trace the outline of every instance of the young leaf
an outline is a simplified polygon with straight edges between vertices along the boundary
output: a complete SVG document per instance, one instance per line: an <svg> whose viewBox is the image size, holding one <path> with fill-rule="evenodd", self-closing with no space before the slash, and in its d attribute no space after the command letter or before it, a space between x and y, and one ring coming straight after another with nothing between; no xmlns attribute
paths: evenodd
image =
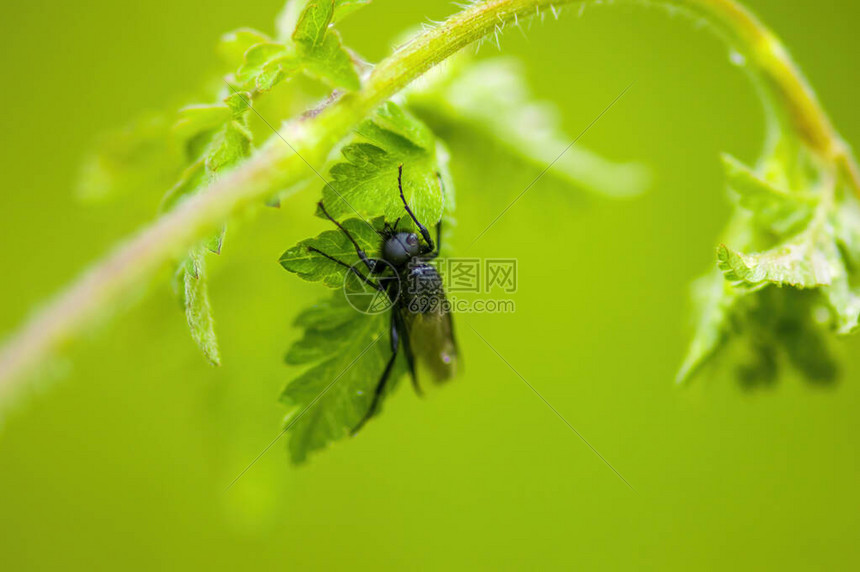
<svg viewBox="0 0 860 572"><path fill-rule="evenodd" d="M819 295L815 291L768 287L746 300L744 310L739 319L739 333L743 334L759 348L775 357L781 355L809 381L820 383L831 383L836 377L837 369L826 339L824 328L811 318L819 302ZM759 374L773 375L766 370Z"/></svg>
<svg viewBox="0 0 860 572"><path fill-rule="evenodd" d="M368 411L377 383L391 352L388 334L388 318L386 314L370 315L359 313L348 304L342 293L336 291L329 300L306 310L297 317L295 325L304 328L304 336L292 346L286 356L287 364L309 366L303 373L289 383L282 396L282 402L293 408L284 421L290 432L289 450L294 463L303 463L309 454L347 436ZM388 393L394 388L398 379L406 370L398 359L389 384Z"/></svg>
<svg viewBox="0 0 860 572"><path fill-rule="evenodd" d="M824 294L833 314L835 330L837 334L846 335L856 332L860 327L860 290L851 286L847 275L840 275L834 281L832 285L823 289Z"/></svg>
<svg viewBox="0 0 860 572"><path fill-rule="evenodd" d="M244 89L266 92L302 70L334 87L354 90L361 86L351 55L343 46L339 35L331 26L335 19L346 15L367 2L333 0L329 1L306 1L300 13L298 3L289 3L279 21L279 27L291 25L295 21L292 40L281 43L272 41L267 38L245 49L243 63L236 74L236 80ZM234 53L239 49L231 46L251 39L244 36L236 36L229 45Z"/></svg>
<svg viewBox="0 0 860 572"><path fill-rule="evenodd" d="M305 240L281 254L279 262L283 268L298 275L302 279L310 281L320 281L330 288L339 288L343 286L347 269L308 248L313 247L349 265L360 263L353 244L340 229L325 230L316 237ZM341 223L366 253L372 257L377 257L381 240L375 229L382 229L383 220L379 217L370 223L355 218L346 220ZM366 269L362 266L356 267L366 275Z"/></svg>
<svg viewBox="0 0 860 572"><path fill-rule="evenodd" d="M435 74L435 79L420 83L408 91L408 105L434 126L443 125L455 134L468 130L492 141L520 160L542 170L570 144L574 137L561 131L557 109L551 104L536 99L529 90L521 62L512 58L498 58L474 62L464 55ZM586 149L578 143L565 151L549 171L575 186L596 194L618 197L635 196L648 187L650 177L647 168L636 164L616 164Z"/></svg>
<svg viewBox="0 0 860 572"><path fill-rule="evenodd" d="M223 100L225 105L230 108L232 115L232 119L243 122L245 114L251 109L250 103L253 97L253 93L246 91L235 91L231 90L231 93Z"/></svg>
<svg viewBox="0 0 860 572"><path fill-rule="evenodd" d="M206 155L205 164L208 173L215 174L231 167L249 155L251 142L251 135L247 127L238 121L229 121L215 135Z"/></svg>
<svg viewBox="0 0 860 572"><path fill-rule="evenodd" d="M304 46L307 50L312 50L322 45L329 28L333 14L333 6L336 0L309 0L306 4L298 19L292 38L297 44Z"/></svg>
<svg viewBox="0 0 860 572"><path fill-rule="evenodd" d="M723 344L728 334L731 312L740 293L729 285L720 272L714 272L698 279L693 286L694 301L697 318L694 336L676 379L679 384L688 381L697 371Z"/></svg>
<svg viewBox="0 0 860 572"><path fill-rule="evenodd" d="M223 103L206 105L192 105L181 108L177 114L177 118L173 126L173 132L181 141L186 141L204 132L215 130L232 118L233 112L229 106Z"/></svg>
<svg viewBox="0 0 860 572"><path fill-rule="evenodd" d="M232 105L223 104L196 108L187 116L186 128L210 129L218 123L214 118L222 119L226 111L227 121L220 126L200 157L186 169L180 180L165 196L162 202L161 211L171 210L179 201L202 188L204 184L246 157L250 153L251 136L242 119L234 100ZM191 250L187 259L178 267L177 276L180 283L178 287L192 337L212 364L220 365L220 358L208 296L207 277L205 271L205 258L207 251L220 255L225 228L223 226L217 233ZM229 119L238 115L239 119Z"/></svg>
<svg viewBox="0 0 860 572"><path fill-rule="evenodd" d="M724 172L729 189L734 192L741 207L751 212L760 226L772 229L776 234L787 235L807 225L818 202L818 197L808 192L796 192L790 193L762 179L751 169L730 155L724 154L722 158Z"/></svg>
<svg viewBox="0 0 860 572"><path fill-rule="evenodd" d="M207 180L204 160L202 158L197 161L186 168L178 182L170 189L167 192L162 199L160 208L160 212L165 212L171 210L180 200L194 192L204 184Z"/></svg>
<svg viewBox="0 0 860 572"><path fill-rule="evenodd" d="M427 226L432 226L441 218L444 200L434 137L425 125L391 101L377 111L375 115L361 124L354 141L341 150L346 161L332 166L330 184L323 188L324 202L329 212L337 219L358 215L368 220L381 214L391 222L403 216L403 207L398 188L398 166L403 164L403 185L404 195L416 216Z"/></svg>
<svg viewBox="0 0 860 572"><path fill-rule="evenodd" d="M772 154L761 163L764 176L726 155L723 161L728 186L738 200L727 242L754 253L749 254L721 245L718 249L718 265L726 281L722 293L711 296L711 320L704 319L679 378L688 379L692 364L702 363L708 352L701 351L704 346L713 354L730 331L725 327L731 321L733 334L749 334L748 344L755 347L754 366L741 369L741 378L748 380L755 371L765 378L773 374L777 356L784 353L790 363L812 381L831 381L837 371L828 356L821 324L827 321L821 310L830 310L829 328L839 335L857 330L860 317L860 292L852 283L852 269L860 259L860 242L856 224L860 217L855 198L842 190L826 169L811 159L795 141L784 141L776 145Z"/></svg>
<svg viewBox="0 0 860 572"><path fill-rule="evenodd" d="M235 79L243 89L259 92L264 92L270 90L280 83L294 76L301 68L301 61L291 48L283 44L271 43L263 43L252 46L246 53L244 62L236 74Z"/></svg>
<svg viewBox="0 0 860 572"><path fill-rule="evenodd" d="M370 4L372 0L336 0L334 3L334 9L332 17L332 23L337 23L355 11Z"/></svg>
<svg viewBox="0 0 860 572"><path fill-rule="evenodd" d="M300 64L298 59L294 56L290 54L268 61L261 69L255 80L257 91L262 92L270 90L280 83L294 76L300 69Z"/></svg>
<svg viewBox="0 0 860 572"><path fill-rule="evenodd" d="M227 69L234 70L240 67L245 62L246 52L253 46L257 44L269 43L272 41L265 33L249 28L241 28L227 33L222 36L217 49L219 54L226 65Z"/></svg>
<svg viewBox="0 0 860 572"><path fill-rule="evenodd" d="M188 324L192 337L205 356L212 365L220 365L220 355L214 328L214 324L209 297L205 261L205 250L201 247L197 247L190 252L185 262L181 264L177 272L181 279L179 285L181 289L180 296L184 306Z"/></svg>
<svg viewBox="0 0 860 572"><path fill-rule="evenodd" d="M204 247L210 252L214 254L220 254L223 244L224 237L226 232L226 227L222 226L220 230L203 243Z"/></svg>
<svg viewBox="0 0 860 572"><path fill-rule="evenodd" d="M300 50L305 68L310 74L325 82L334 88L341 88L352 91L360 88L360 80L351 56L343 46L339 33L334 30L329 30L320 45L310 49Z"/></svg>
<svg viewBox="0 0 860 572"><path fill-rule="evenodd" d="M833 230L836 237L836 247L838 254L844 262L844 266L834 268L833 284L823 289L834 318L834 326L838 334L843 335L851 334L860 329L860 289L852 284L852 278L860 266L860 206L854 196L848 195L843 198L841 206L834 217Z"/></svg>
<svg viewBox="0 0 860 572"><path fill-rule="evenodd" d="M265 64L274 59L287 55L288 51L285 45L273 42L264 42L252 46L245 52L243 62L236 74L236 78L241 82L246 82L256 76Z"/></svg>
<svg viewBox="0 0 860 572"><path fill-rule="evenodd" d="M309 72L332 86L353 90L360 88L360 81L351 57L342 44L339 34L330 27L335 11L339 9L341 15L357 7L354 2L311 0L306 5L299 17L292 37L304 65Z"/></svg>
<svg viewBox="0 0 860 572"><path fill-rule="evenodd" d="M837 210L833 219L833 230L840 249L845 257L850 270L857 270L860 266L860 201L851 194L846 194L841 200L840 206Z"/></svg>
<svg viewBox="0 0 860 572"><path fill-rule="evenodd" d="M278 38L283 40L291 37L295 31L300 18L311 0L288 0L276 20L276 27L278 31ZM334 0L332 14L330 24L334 24L340 21L358 9L370 4L371 0ZM322 7L324 11L327 7Z"/></svg>
<svg viewBox="0 0 860 572"><path fill-rule="evenodd" d="M251 142L250 133L240 121L232 120L222 126L214 135L204 151L202 156L186 168L178 182L167 192L162 200L161 208L162 212L170 210L184 198L201 188L218 173L233 166L249 154Z"/></svg>
<svg viewBox="0 0 860 572"><path fill-rule="evenodd" d="M832 284L832 265L840 263L829 259L825 246L815 243L805 234L799 238L782 244L768 251L748 255L736 252L723 245L718 248L718 265L729 281L751 287L757 287L765 284L786 285L798 288L813 288Z"/></svg>

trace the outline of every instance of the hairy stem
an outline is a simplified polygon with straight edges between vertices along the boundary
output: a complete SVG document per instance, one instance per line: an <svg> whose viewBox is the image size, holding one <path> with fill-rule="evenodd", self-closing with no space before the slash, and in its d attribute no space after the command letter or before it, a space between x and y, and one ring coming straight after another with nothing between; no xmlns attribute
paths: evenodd
<svg viewBox="0 0 860 572"><path fill-rule="evenodd" d="M261 202L270 195L314 174L311 165L322 166L330 150L368 114L423 73L471 43L520 20L566 4L591 4L601 0L487 0L464 9L436 28L420 34L376 67L361 90L345 95L314 117L298 119L283 126L278 137L271 138L252 158L123 243L60 294L10 338L0 352L0 404L8 403L14 391L26 386L28 377L51 353L124 300L165 265L211 233L233 215ZM732 0L650 0L654 4L677 8L705 18L743 55L803 142L859 189L860 175L849 149L838 136L805 79L776 37L742 6Z"/></svg>

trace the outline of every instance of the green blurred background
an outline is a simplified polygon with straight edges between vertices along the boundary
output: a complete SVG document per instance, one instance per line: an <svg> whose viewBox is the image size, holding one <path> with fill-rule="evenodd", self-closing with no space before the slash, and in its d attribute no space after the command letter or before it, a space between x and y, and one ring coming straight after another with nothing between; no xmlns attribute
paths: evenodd
<svg viewBox="0 0 860 572"><path fill-rule="evenodd" d="M635 495L461 322L458 332L467 371L457 382L421 401L403 384L382 415L353 440L340 443L301 468L292 468L281 440L227 493L224 488L279 432L284 411L276 399L291 374L280 357L297 335L290 322L301 308L327 293L280 270L276 258L288 246L326 226L311 216L319 187L231 226L222 255L213 262L212 294L225 365L212 370L195 349L165 278L151 286L149 296L67 353L67 376L47 384L8 419L0 437L0 555L4 569L246 569L509 569L529 567L688 568L852 568L860 561L857 421L860 402L860 340L838 342L844 372L836 387L814 387L788 373L767 390L742 390L729 359L720 360L686 390L672 383L689 338L688 282L714 264L714 247L728 212L717 156L724 150L752 162L762 141L762 112L743 73L730 65L727 48L686 19L641 7L591 8L533 28L527 39L514 31L503 36L503 52L524 58L536 93L561 107L567 132L577 134L630 82L635 87L582 141L617 160L641 160L653 168L657 183L650 194L630 201L584 200L552 177L543 178L468 254L517 258L520 264L516 314L470 316L468 321L638 489ZM270 31L281 0L223 3L153 0L140 3L39 1L5 6L2 22L2 174L0 197L0 332L6 333L118 239L152 218L158 194L94 208L74 199L74 179L81 160L99 133L128 122L142 111L169 106L211 76L219 34L244 24ZM747 3L787 41L847 140L860 145L854 27L860 8L843 0L796 2L753 0ZM453 253L465 247L538 173L491 152L454 146L453 166L458 185L458 223ZM385 56L401 30L455 10L447 0L376 0L341 26L348 43L373 61Z"/></svg>

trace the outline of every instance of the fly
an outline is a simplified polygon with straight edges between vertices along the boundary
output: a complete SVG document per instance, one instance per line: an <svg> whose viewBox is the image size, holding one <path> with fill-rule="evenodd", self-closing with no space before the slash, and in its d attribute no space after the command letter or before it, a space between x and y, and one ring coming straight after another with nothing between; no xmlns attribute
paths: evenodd
<svg viewBox="0 0 860 572"><path fill-rule="evenodd" d="M422 394L416 371L416 359L438 384L454 377L458 356L449 304L444 289L442 279L435 267L427 263L439 255L442 221L437 222L435 243L427 228L418 220L405 199L402 182L403 165L398 168L398 189L405 211L421 233L397 230L399 219L392 225L386 222L382 230L377 231L381 238L380 258L370 258L345 228L328 213L320 200L319 210L353 243L357 254L368 274L311 246L307 248L346 268L360 280L387 297L391 304L390 333L391 355L376 386L372 400L365 414L351 432L355 435L376 412L401 348L404 353L415 393Z"/></svg>

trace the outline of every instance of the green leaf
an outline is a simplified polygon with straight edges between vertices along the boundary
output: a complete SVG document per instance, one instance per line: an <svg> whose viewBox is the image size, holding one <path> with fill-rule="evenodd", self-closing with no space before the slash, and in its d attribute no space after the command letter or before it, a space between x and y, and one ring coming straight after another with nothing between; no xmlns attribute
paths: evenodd
<svg viewBox="0 0 860 572"><path fill-rule="evenodd" d="M271 60L264 65L257 76L255 82L258 91L264 92L270 90L282 82L294 76L301 68L299 61L294 55L286 55L281 57Z"/></svg>
<svg viewBox="0 0 860 572"><path fill-rule="evenodd" d="M276 25L278 32L278 38L285 39L291 37L296 30L299 20L308 6L313 0L288 0L276 21ZM336 23L342 20L360 8L370 4L371 0L334 0L330 24ZM314 9L324 11L328 8L324 7Z"/></svg>
<svg viewBox="0 0 860 572"><path fill-rule="evenodd" d="M745 388L770 385L775 381L781 364L785 362L797 369L808 381L830 383L836 377L836 366L830 352L824 328L815 317L820 306L820 294L813 290L801 290L770 285L754 291L735 288L717 275L701 279L699 285L700 320L696 335L677 379L678 383L689 381L703 365L731 340L735 340L734 348L735 360L744 355L746 360L737 367L737 378Z"/></svg>
<svg viewBox="0 0 860 572"><path fill-rule="evenodd" d="M178 182L165 194L162 200L160 208L160 212L166 212L172 209L183 199L202 187L207 180L204 160L200 159L186 168Z"/></svg>
<svg viewBox="0 0 860 572"><path fill-rule="evenodd" d="M334 0L334 11L332 17L332 23L337 23L357 10L370 4L372 0Z"/></svg>
<svg viewBox="0 0 860 572"><path fill-rule="evenodd" d="M302 312L294 325L304 329L304 336L290 348L285 357L288 365L309 367L286 387L282 400L293 408L285 421L291 435L289 448L293 462L304 462L308 454L344 437L362 420L370 405L374 391L390 355L389 313L368 315L354 310L342 291L333 293L333 297ZM328 211L340 218L354 212L343 199L358 207L364 218L350 217L340 222L369 257L379 258L381 242L378 232L386 222L401 219L400 227L409 225L397 187L398 164L403 163L405 194L411 207L426 225L435 224L444 211L449 224L454 204L454 187L447 167L448 152L425 126L390 102L359 127L354 140L342 150L346 162L332 166L332 187L323 188L324 203ZM287 250L280 258L281 266L306 280L323 282L328 287L340 289L357 281L346 281L347 268L310 249L314 248L366 273L351 241L338 229L332 228ZM398 359L386 392L390 391L405 372L405 365Z"/></svg>
<svg viewBox="0 0 860 572"><path fill-rule="evenodd" d="M292 36L306 70L313 75L335 87L355 90L360 87L360 81L351 57L343 45L340 36L335 30L330 28L333 16L338 7L342 13L355 8L352 2L345 2L318 0L311 0L306 5L299 18Z"/></svg>
<svg viewBox="0 0 860 572"><path fill-rule="evenodd" d="M162 200L160 211L165 212L175 207L181 200L202 188L218 173L233 166L238 162L247 157L250 152L250 133L242 123L237 121L229 121L218 130L204 152L202 157L187 167L176 184L167 192Z"/></svg>
<svg viewBox="0 0 860 572"><path fill-rule="evenodd" d="M312 50L322 45L333 16L333 6L337 0L310 0L306 4L304 9L301 13L292 36L293 40L307 49Z"/></svg>
<svg viewBox="0 0 860 572"><path fill-rule="evenodd" d="M853 333L860 329L860 288L854 286L852 280L860 267L860 205L855 197L849 194L843 198L842 203L834 218L833 229L836 239L836 249L845 265L835 267L833 280L830 286L823 289L834 318L834 328L838 334L845 335Z"/></svg>
<svg viewBox="0 0 860 572"><path fill-rule="evenodd" d="M298 316L295 324L304 329L304 336L293 345L286 356L287 364L309 366L304 372L291 381L283 392L282 401L292 408L285 421L290 435L289 450L294 463L304 463L309 453L322 449L330 443L343 438L362 420L370 405L374 391L391 352L388 334L388 318L387 314L369 315L360 313L350 307L342 293L336 291L329 300L308 309ZM386 390L390 393L406 369L399 359Z"/></svg>
<svg viewBox="0 0 860 572"><path fill-rule="evenodd" d="M166 211L173 208L186 197L205 188L205 184L246 157L250 154L251 135L241 119L232 119L236 106L234 100L234 105L207 106L192 113L198 124L208 126L216 122L213 116L221 117L226 109L227 119L215 133L201 156L185 170L180 180L165 196L160 210ZM191 250L186 260L178 268L177 277L188 324L193 338L211 363L219 365L220 361L211 308L209 301L205 270L205 251L220 254L225 230L223 226L217 233Z"/></svg>
<svg viewBox="0 0 860 572"><path fill-rule="evenodd" d="M426 226L431 226L439 220L442 214L444 200L434 137L425 125L390 101L357 128L357 138L341 150L345 161L334 165L330 172L330 184L323 188L324 202L329 212L337 219L359 215L367 220L380 215L393 222L404 214L398 188L398 168L402 163L404 195L416 216Z"/></svg>
<svg viewBox="0 0 860 572"><path fill-rule="evenodd" d="M237 79L241 82L245 82L255 77L261 70L266 63L289 54L286 46L282 44L273 42L266 42L257 44L248 49L244 56L243 62L236 75Z"/></svg>
<svg viewBox="0 0 860 572"><path fill-rule="evenodd" d="M768 283L778 285L785 285L797 288L814 288L831 284L833 276L833 264L839 264L831 259L832 252L826 250L826 244L819 243L805 234L798 238L784 243L768 251L748 255L736 252L723 245L718 248L718 265L729 281L751 287L758 287Z"/></svg>
<svg viewBox="0 0 860 572"><path fill-rule="evenodd" d="M677 383L684 383L690 380L704 363L705 363L718 351L725 341L728 334L732 309L739 296L739 292L730 286L718 271L702 277L693 284L693 294L697 318L695 332L684 362L676 378Z"/></svg>
<svg viewBox="0 0 860 572"><path fill-rule="evenodd" d="M186 141L204 132L215 130L232 119L233 113L229 105L222 104L192 105L181 108L177 114L177 118L173 126L173 132L181 141Z"/></svg>
<svg viewBox="0 0 860 572"><path fill-rule="evenodd" d="M242 120L244 116L251 108L250 102L252 101L253 95L247 91L233 91L222 101L230 108L232 115L231 119Z"/></svg>
<svg viewBox="0 0 860 572"><path fill-rule="evenodd" d="M824 327L812 318L821 298L815 291L769 287L749 298L740 321L739 333L744 335L746 344L753 346L757 351L754 367L746 369L746 381L767 382L774 376L773 372L775 359L781 355L810 382L829 383L835 379L838 369L832 356ZM753 380L753 372L760 378Z"/></svg>
<svg viewBox="0 0 860 572"><path fill-rule="evenodd" d="M838 245L846 258L847 265L853 270L860 268L860 202L854 195L849 193L843 197L840 205L835 214L833 221L833 226Z"/></svg>
<svg viewBox="0 0 860 572"><path fill-rule="evenodd" d="M333 30L329 31L320 45L302 53L305 69L312 75L327 83L334 88L341 88L353 91L361 88L361 83L352 58L343 45L339 34Z"/></svg>
<svg viewBox="0 0 860 572"><path fill-rule="evenodd" d="M337 329L341 327L348 322L354 319L354 312L345 311L348 309L342 304L343 300L336 295L329 298L324 299L304 309L296 318L293 325L296 327L304 329L313 329L319 331L329 331Z"/></svg>
<svg viewBox="0 0 860 572"><path fill-rule="evenodd" d="M214 329L214 322L208 292L208 287L205 262L205 250L201 247L193 248L186 260L177 271L180 276L181 297L185 310L187 322L193 339L212 365L220 366L220 355L217 340Z"/></svg>
<svg viewBox="0 0 860 572"><path fill-rule="evenodd" d="M725 242L717 251L718 265L726 281L720 294L716 286L680 377L685 380L694 368L717 350L725 338L746 336L745 345L755 350L751 362L738 371L746 386L754 378L767 381L775 376L774 368L782 355L811 382L830 382L838 371L829 355L825 329L839 335L854 332L860 325L860 291L854 284L854 274L860 261L860 207L857 200L827 168L795 140L788 139L777 142L755 171L729 156L723 156L727 185L735 199L735 212Z"/></svg>
<svg viewBox="0 0 860 572"><path fill-rule="evenodd" d="M543 170L554 158L559 157L549 172L588 192L615 197L629 197L642 193L649 185L650 173L643 165L614 163L584 148L579 142L570 146L575 137L562 131L558 111L551 103L537 100L529 89L522 63L514 58L497 58L473 62L466 56L460 56L453 62L431 74L431 79L417 84L408 91L408 105L435 128L443 128L455 137L467 132L475 134L537 169Z"/></svg>
<svg viewBox="0 0 860 572"><path fill-rule="evenodd" d="M224 237L226 232L226 227L222 225L221 229L204 242L203 244L208 251L214 254L220 254L223 244Z"/></svg>
<svg viewBox="0 0 860 572"><path fill-rule="evenodd" d="M253 46L258 44L271 43L272 40L264 33L250 28L240 28L223 35L218 46L218 52L228 69L233 70L239 68L245 61L247 51Z"/></svg>
<svg viewBox="0 0 860 572"><path fill-rule="evenodd" d="M338 288L343 287L347 269L308 248L313 247L329 255L350 265L360 262L353 245L342 231L336 229L325 231L313 238L302 241L282 254L279 261L282 267L308 281L320 281L330 288ZM366 253L372 257L377 257L381 241L376 229L382 229L383 220L379 217L370 224L361 219L349 219L342 222L343 227L351 234ZM363 273L364 268L358 267Z"/></svg>
<svg viewBox="0 0 860 572"><path fill-rule="evenodd" d="M243 89L263 92L267 91L296 74L300 68L300 61L290 48L282 44L270 43L258 43L247 50L244 61L236 74L236 80Z"/></svg>
<svg viewBox="0 0 860 572"><path fill-rule="evenodd" d="M230 121L221 128L215 135L206 155L205 162L207 172L211 174L217 173L230 168L249 155L251 142L251 135L248 129L241 123L237 121Z"/></svg>
<svg viewBox="0 0 860 572"><path fill-rule="evenodd" d="M737 378L743 388L748 389L771 386L777 381L779 372L779 361L778 348L774 343L754 339L750 339L746 350L749 357L737 366Z"/></svg>
<svg viewBox="0 0 860 572"><path fill-rule="evenodd" d="M740 206L751 212L761 226L768 228L781 235L787 235L808 224L818 203L818 197L808 192L788 192L762 179L751 169L730 155L724 154L722 158L724 171L728 187L736 194Z"/></svg>
<svg viewBox="0 0 860 572"><path fill-rule="evenodd" d="M860 290L850 284L847 276L839 276L832 285L823 290L833 315L835 331L842 336L854 333L860 328Z"/></svg>
<svg viewBox="0 0 860 572"><path fill-rule="evenodd" d="M216 174L235 165L250 154L251 135L246 127L239 121L231 120L221 126L205 149L201 157L185 169L177 183L167 192L162 200L160 211L165 212L175 207L181 200L205 186ZM207 106L207 108L216 108L221 112L226 109L229 117L230 108L226 106ZM209 114L208 109L199 116L205 116Z"/></svg>

